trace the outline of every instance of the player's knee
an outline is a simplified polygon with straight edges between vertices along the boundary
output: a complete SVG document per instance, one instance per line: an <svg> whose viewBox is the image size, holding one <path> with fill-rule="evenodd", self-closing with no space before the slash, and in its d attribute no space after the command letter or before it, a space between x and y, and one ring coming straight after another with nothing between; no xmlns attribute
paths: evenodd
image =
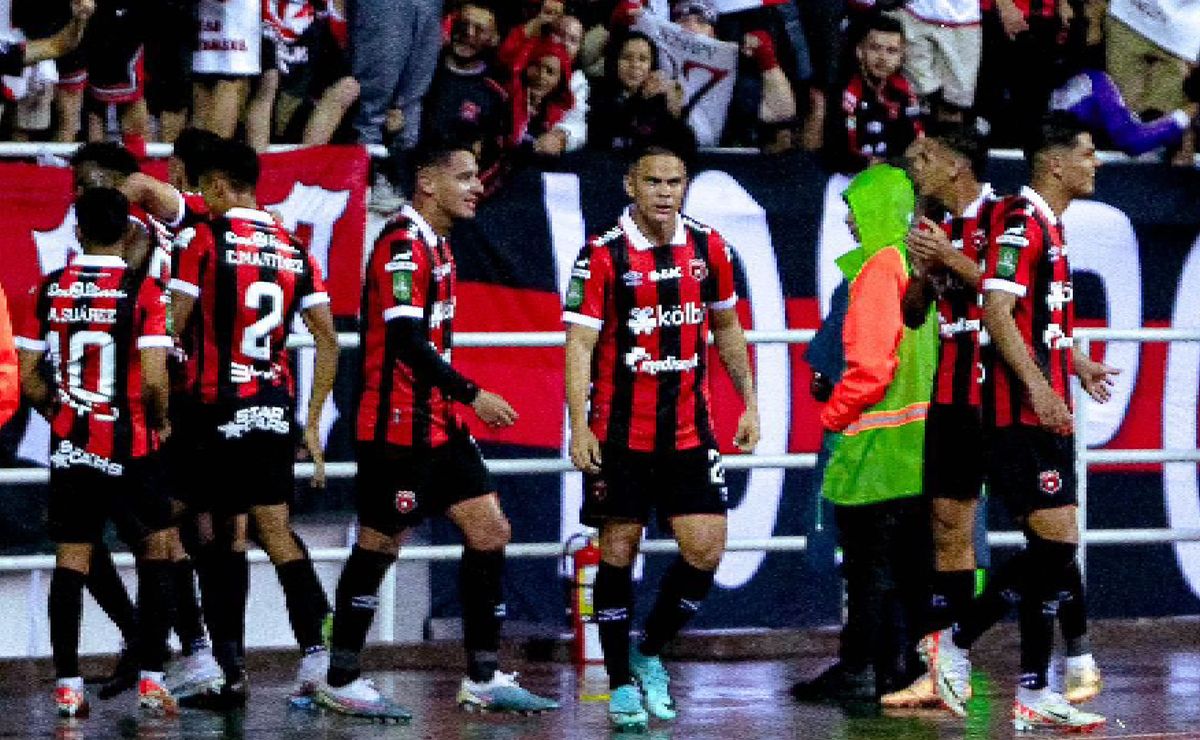
<svg viewBox="0 0 1200 740"><path fill-rule="evenodd" d="M681 548L681 556L691 567L704 571L714 571L719 566L724 554L724 548L723 543L705 543L700 545L692 545Z"/></svg>
<svg viewBox="0 0 1200 740"><path fill-rule="evenodd" d="M464 532L464 537L469 547L480 551L489 552L503 549L511 541L511 526L506 517L500 516L485 526L478 527L469 532Z"/></svg>

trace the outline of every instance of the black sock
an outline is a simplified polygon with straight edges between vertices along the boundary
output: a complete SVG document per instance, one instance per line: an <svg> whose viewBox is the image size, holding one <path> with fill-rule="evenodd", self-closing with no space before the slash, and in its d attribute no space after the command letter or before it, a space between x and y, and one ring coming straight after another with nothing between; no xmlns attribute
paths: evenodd
<svg viewBox="0 0 1200 740"><path fill-rule="evenodd" d="M132 646L136 640L137 630L137 621L134 606L112 560L112 554L106 545L97 542L93 547L86 582L86 587L97 603L118 628L127 646Z"/></svg>
<svg viewBox="0 0 1200 740"><path fill-rule="evenodd" d="M204 614L210 631L214 656L222 668L228 681L238 681L244 669L244 651L243 647L246 601L248 590L248 564L245 552L232 552L218 548L210 548L200 569Z"/></svg>
<svg viewBox="0 0 1200 740"><path fill-rule="evenodd" d="M926 634L942 630L962 621L974 597L975 570L956 570L954 571L935 571L933 575L932 590L927 619Z"/></svg>
<svg viewBox="0 0 1200 740"><path fill-rule="evenodd" d="M715 573L709 570L701 570L687 563L682 557L678 557L668 569L662 580L656 601L646 621L643 640L639 646L640 652L645 655L658 655L666 644L680 631L699 609L711 588Z"/></svg>
<svg viewBox="0 0 1200 740"><path fill-rule="evenodd" d="M56 679L80 676L78 654L82 605L82 592L86 579L85 575L75 570L59 567L54 569L49 589L48 608L51 638Z"/></svg>
<svg viewBox="0 0 1200 740"><path fill-rule="evenodd" d="M394 559L392 555L372 551L355 545L339 578L335 594L336 608L331 639L330 669L328 675L329 684L336 687L347 685L359 676L359 659L378 604L378 589Z"/></svg>
<svg viewBox="0 0 1200 740"><path fill-rule="evenodd" d="M1018 621L1020 633L1020 673L1019 684L1024 688L1036 690L1044 688L1048 685L1048 674L1053 642L1053 630L1057 607L1057 599L1041 599L1032 593L1027 596L1023 595L1018 607Z"/></svg>
<svg viewBox="0 0 1200 740"><path fill-rule="evenodd" d="M1090 640L1088 634L1087 613L1085 595L1081 572L1077 561L1072 561L1066 571L1064 587L1062 591L1058 614L1061 633L1065 644L1065 655L1072 657L1091 653Z"/></svg>
<svg viewBox="0 0 1200 740"><path fill-rule="evenodd" d="M173 625L180 642L182 654L188 656L207 645L195 583L195 571L191 559L186 557L171 564L172 582L175 607L175 613Z"/></svg>
<svg viewBox="0 0 1200 740"><path fill-rule="evenodd" d="M959 647L969 649L978 638L1006 615L1011 607L1018 602L1029 564L1029 553L1023 549L993 571L982 594L970 604L961 621L956 624L953 641Z"/></svg>
<svg viewBox="0 0 1200 740"><path fill-rule="evenodd" d="M629 635L633 609L632 566L620 567L601 561L595 578L593 596L595 613L604 660L611 688L615 688L632 683L629 664Z"/></svg>
<svg viewBox="0 0 1200 740"><path fill-rule="evenodd" d="M294 635L300 648L305 650L322 645L321 625L326 613L327 600L320 582L315 573L311 560L304 558L276 565L277 576L284 592L290 621Z"/></svg>
<svg viewBox="0 0 1200 740"><path fill-rule="evenodd" d="M319 597L314 602L312 608L321 614L322 618L326 615L332 613L333 609L323 588L319 589ZM292 530L291 535L296 546L303 553L304 559L311 561L311 557L307 546L303 540Z"/></svg>
<svg viewBox="0 0 1200 740"><path fill-rule="evenodd" d="M165 560L142 560L137 564L138 584L138 608L140 632L138 642L139 668L144 671L162 672L166 658L166 644L173 619L174 603L172 578L173 564Z"/></svg>
<svg viewBox="0 0 1200 740"><path fill-rule="evenodd" d="M500 631L506 610L503 593L504 550L483 551L465 547L460 566L459 583L463 617L464 646L467 654L468 674L471 681L485 682L491 679L498 667L498 655Z"/></svg>

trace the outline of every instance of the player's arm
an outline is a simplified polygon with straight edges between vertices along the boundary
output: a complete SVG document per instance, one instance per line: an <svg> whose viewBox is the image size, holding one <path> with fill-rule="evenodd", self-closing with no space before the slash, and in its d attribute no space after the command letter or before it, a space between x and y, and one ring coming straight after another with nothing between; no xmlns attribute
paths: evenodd
<svg viewBox="0 0 1200 740"><path fill-rule="evenodd" d="M51 410L51 389L42 374L41 369L46 349L28 349L23 347L18 350L19 373L22 396L29 405L49 420Z"/></svg>
<svg viewBox="0 0 1200 740"><path fill-rule="evenodd" d="M176 243L175 249L182 250L180 254L178 274L172 276L169 285L171 296L170 310L173 314L171 323L177 333L187 326L198 299L201 295L202 273L215 257L215 244L211 230L206 224L200 224L194 229L185 229Z"/></svg>
<svg viewBox="0 0 1200 740"><path fill-rule="evenodd" d="M565 388L571 437L569 450L572 463L581 471L598 474L602 460L599 441L588 425L587 408L591 377L592 359L600 333L598 329L576 323L569 323L566 328L565 363Z"/></svg>
<svg viewBox="0 0 1200 740"><path fill-rule="evenodd" d="M935 298L935 293L929 273L927 264L923 260L915 258L912 261L913 269L901 301L901 309L905 325L912 329L917 329L923 325L930 315L930 308Z"/></svg>
<svg viewBox="0 0 1200 740"><path fill-rule="evenodd" d="M118 188L131 203L139 205L150 215L169 226L175 227L183 220L186 210L183 197L178 190L169 184L142 172L136 172L129 175Z"/></svg>
<svg viewBox="0 0 1200 740"><path fill-rule="evenodd" d="M142 374L142 384L143 402L151 427L159 432L161 438L169 434L168 413L168 401L170 385L167 367L168 348L161 346L151 346L139 349Z"/></svg>
<svg viewBox="0 0 1200 740"><path fill-rule="evenodd" d="M313 487L324 488L326 482L324 453L320 438L320 419L323 408L334 386L339 353L338 338L329 302L324 302L305 309L302 314L305 325L314 339L315 351L314 371L305 427L305 443L314 464Z"/></svg>
<svg viewBox="0 0 1200 740"><path fill-rule="evenodd" d="M746 453L752 451L760 439L760 426L754 381L745 334L735 308L711 311L714 341L720 358L744 404L744 410L739 419L734 441L735 445Z"/></svg>
<svg viewBox="0 0 1200 740"><path fill-rule="evenodd" d="M73 50L79 45L88 21L95 9L94 0L72 0L71 5L72 16L65 26L52 36L28 41L25 47L25 65L31 65L44 60L58 58Z"/></svg>
<svg viewBox="0 0 1200 740"><path fill-rule="evenodd" d="M1055 393L1044 373L1037 365L1024 342L1013 315L1018 296L1004 290L987 290L985 294L983 320L992 342L1002 359L1014 373L1029 395L1034 410L1044 427L1062 434L1069 434L1073 427L1072 415L1065 401Z"/></svg>

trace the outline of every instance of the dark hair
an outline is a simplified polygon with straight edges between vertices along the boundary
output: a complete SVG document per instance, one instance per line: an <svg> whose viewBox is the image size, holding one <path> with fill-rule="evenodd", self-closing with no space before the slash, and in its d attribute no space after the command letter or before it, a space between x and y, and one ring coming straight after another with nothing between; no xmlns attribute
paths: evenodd
<svg viewBox="0 0 1200 740"><path fill-rule="evenodd" d="M445 165L454 153L462 151L475 155L472 141L466 137L467 132L461 128L442 135L433 134L413 149L410 160L412 168L414 174L424 169Z"/></svg>
<svg viewBox="0 0 1200 740"><path fill-rule="evenodd" d="M864 20L860 27L860 35L855 43L861 42L872 31L883 33L896 34L904 36L904 28L901 22L893 17L877 13L874 13Z"/></svg>
<svg viewBox="0 0 1200 740"><path fill-rule="evenodd" d="M238 190L245 191L254 189L258 182L260 171L258 154L252 147L241 142L223 139L211 143L206 153L206 158L199 163L196 179L214 173L222 175Z"/></svg>
<svg viewBox="0 0 1200 740"><path fill-rule="evenodd" d="M72 168L84 163L91 163L103 169L113 171L127 176L140 170L136 157L122 145L112 142L89 142L79 147L71 157L70 162Z"/></svg>
<svg viewBox="0 0 1200 740"><path fill-rule="evenodd" d="M649 47L651 56L650 67L651 71L659 70L658 48L653 39L643 32L637 31L629 31L624 33L614 33L608 42L604 60L604 70L602 80L614 90L619 90L621 86L617 73L617 66L619 58L625 47L632 41L639 40L646 42Z"/></svg>
<svg viewBox="0 0 1200 740"><path fill-rule="evenodd" d="M676 125L669 125L655 131L634 148L629 159L629 168L631 169L644 158L654 156L671 156L680 159L686 170L690 171L697 147L695 134L687 124L678 120Z"/></svg>
<svg viewBox="0 0 1200 740"><path fill-rule="evenodd" d="M969 123L932 121L925 132L928 137L937 141L946 148L964 157L970 162L971 169L976 179L983 179L987 164L988 150L986 139L977 124Z"/></svg>
<svg viewBox="0 0 1200 740"><path fill-rule="evenodd" d="M109 246L117 243L126 233L129 223L129 203L125 196L116 189L98 187L85 189L76 200L74 206L78 226L85 245Z"/></svg>
<svg viewBox="0 0 1200 740"><path fill-rule="evenodd" d="M180 131L173 145L173 155L183 163L185 180L190 184L196 184L199 180L203 163L209 158L212 147L222 140L221 136L209 131L189 126Z"/></svg>
<svg viewBox="0 0 1200 740"><path fill-rule="evenodd" d="M1058 148L1070 148L1074 146L1079 135L1089 131L1072 113L1055 109L1042 117L1035 128L1029 132L1024 148L1025 157L1030 166L1034 166L1038 155L1047 150Z"/></svg>

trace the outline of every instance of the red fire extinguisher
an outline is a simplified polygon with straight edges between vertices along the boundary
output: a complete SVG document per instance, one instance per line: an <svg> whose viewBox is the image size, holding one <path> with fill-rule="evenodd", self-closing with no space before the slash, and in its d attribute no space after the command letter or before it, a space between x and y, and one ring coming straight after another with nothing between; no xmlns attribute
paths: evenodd
<svg viewBox="0 0 1200 740"><path fill-rule="evenodd" d="M570 615L573 631L573 660L576 665L599 664L603 662L598 629L594 612L593 589L596 575L601 558L598 543L591 534L579 533L571 537L566 544L565 555L569 556L570 568Z"/></svg>

